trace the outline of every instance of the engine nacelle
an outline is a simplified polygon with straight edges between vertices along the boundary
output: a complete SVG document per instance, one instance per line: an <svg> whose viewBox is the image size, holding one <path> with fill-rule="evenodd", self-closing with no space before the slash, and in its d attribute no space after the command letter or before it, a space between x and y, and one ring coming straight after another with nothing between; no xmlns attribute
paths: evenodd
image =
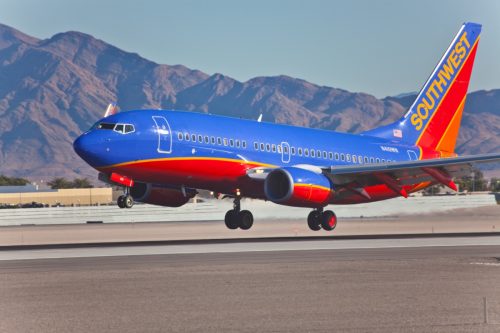
<svg viewBox="0 0 500 333"><path fill-rule="evenodd" d="M147 183L135 182L131 188L130 193L135 201L161 206L174 207L180 207L186 203L198 193L194 189L185 189L184 192L178 189L166 188Z"/></svg>
<svg viewBox="0 0 500 333"><path fill-rule="evenodd" d="M271 171L264 181L264 189L267 199L276 203L286 205L316 208L326 206L333 193L329 179L322 174L310 170L293 167L286 167Z"/></svg>

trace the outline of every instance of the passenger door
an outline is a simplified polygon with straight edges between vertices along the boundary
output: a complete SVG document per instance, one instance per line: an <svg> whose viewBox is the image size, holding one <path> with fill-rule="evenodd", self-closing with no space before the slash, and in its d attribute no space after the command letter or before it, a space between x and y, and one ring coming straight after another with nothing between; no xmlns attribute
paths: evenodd
<svg viewBox="0 0 500 333"><path fill-rule="evenodd" d="M415 151L409 150L407 150L407 153L409 157L409 160L418 160L417 153L416 155Z"/></svg>
<svg viewBox="0 0 500 333"><path fill-rule="evenodd" d="M172 153L172 132L169 124L165 117L161 116L153 116L152 118L156 124L158 139L158 146L157 151L160 153Z"/></svg>

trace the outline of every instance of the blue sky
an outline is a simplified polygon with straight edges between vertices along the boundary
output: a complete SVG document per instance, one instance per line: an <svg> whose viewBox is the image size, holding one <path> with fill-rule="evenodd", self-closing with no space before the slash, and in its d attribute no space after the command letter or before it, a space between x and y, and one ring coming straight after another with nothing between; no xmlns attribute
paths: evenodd
<svg viewBox="0 0 500 333"><path fill-rule="evenodd" d="M255 0L250 1L222 0L199 1L185 0L181 1L47 0L1 0L0 22L39 38L48 38L58 32L73 30L85 32L130 52L136 52L149 59L163 64L182 64L209 74L222 73L242 81L253 77L283 74L304 79L313 83L368 93L381 97L417 90L421 87L462 23L468 21L483 23L483 29L470 90L500 88L500 0L390 1Z"/></svg>

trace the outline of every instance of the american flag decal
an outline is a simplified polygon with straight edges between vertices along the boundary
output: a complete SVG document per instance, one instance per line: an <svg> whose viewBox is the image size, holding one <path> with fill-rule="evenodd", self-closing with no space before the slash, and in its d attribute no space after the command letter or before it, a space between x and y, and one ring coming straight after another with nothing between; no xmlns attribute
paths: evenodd
<svg viewBox="0 0 500 333"><path fill-rule="evenodd" d="M399 129L393 129L393 136L398 138L402 138L403 136L402 131Z"/></svg>

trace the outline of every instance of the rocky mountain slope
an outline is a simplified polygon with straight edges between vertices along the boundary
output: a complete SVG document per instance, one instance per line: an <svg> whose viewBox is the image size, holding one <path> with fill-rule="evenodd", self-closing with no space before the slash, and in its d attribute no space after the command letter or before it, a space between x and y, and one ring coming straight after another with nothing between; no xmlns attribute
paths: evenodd
<svg viewBox="0 0 500 333"><path fill-rule="evenodd" d="M322 86L285 76L271 77L258 77L243 83L221 74L210 75L178 65L161 65L145 59L134 53L126 52L86 34L75 32L60 33L48 39L40 40L26 35L5 25L0 25L0 173L37 179L49 179L56 176L74 177L78 176L95 177L95 172L76 156L72 149L72 141L101 117L108 103L116 101L121 109L154 108L168 108L226 115L256 119L261 112L265 121L283 123L342 131L357 132L393 121L402 115L414 96L378 99L371 95ZM471 92L467 103L458 148L460 153L498 152L500 127L500 90Z"/></svg>

